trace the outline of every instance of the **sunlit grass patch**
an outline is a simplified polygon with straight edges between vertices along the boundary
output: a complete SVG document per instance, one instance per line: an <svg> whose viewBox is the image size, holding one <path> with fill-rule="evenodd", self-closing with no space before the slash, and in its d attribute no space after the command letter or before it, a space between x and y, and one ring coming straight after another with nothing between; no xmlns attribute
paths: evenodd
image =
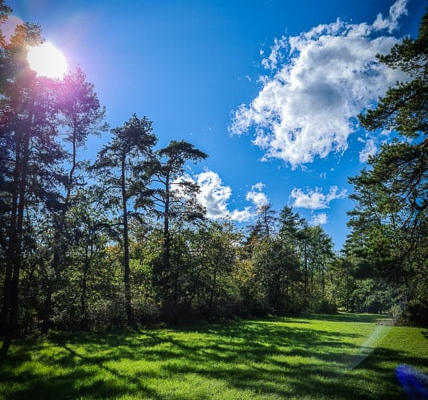
<svg viewBox="0 0 428 400"><path fill-rule="evenodd" d="M113 334L69 335L51 335L47 338L13 344L1 365L0 386L0 400L41 399L173 399L177 400L192 399L350 399L361 398L384 399L406 399L395 376L395 369L402 364L412 365L428 374L428 341L423 329L388 326L376 316L343 314L335 316L313 316L306 318L277 318L175 329L155 329Z"/></svg>

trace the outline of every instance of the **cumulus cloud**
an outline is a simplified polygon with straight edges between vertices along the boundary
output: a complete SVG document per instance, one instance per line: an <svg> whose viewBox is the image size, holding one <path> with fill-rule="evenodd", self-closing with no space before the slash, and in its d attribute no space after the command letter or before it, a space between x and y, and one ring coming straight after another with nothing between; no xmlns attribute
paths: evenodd
<svg viewBox="0 0 428 400"><path fill-rule="evenodd" d="M265 185L264 184L260 182L252 186L251 190L247 193L246 198L247 201L252 201L253 203L256 207L258 209L263 206L269 203L268 199L266 194L262 192L263 189Z"/></svg>
<svg viewBox="0 0 428 400"><path fill-rule="evenodd" d="M386 54L398 40L387 34L397 28L399 18L406 13L407 0L398 0L391 8L387 19L379 15L372 24L365 23L355 24L339 20L330 24L322 24L298 36L284 37L275 40L270 55L262 61L263 66L270 71L270 75L261 77L262 88L256 98L248 105L243 104L233 113L232 122L229 128L232 134L242 134L254 128L254 143L265 151L264 159L276 158L291 164L292 168L313 161L315 157L325 158L330 152L342 152L346 150L348 136L358 129L356 116L365 108L376 102L379 97L384 95L387 89L397 81L407 79L398 71L392 70L377 62L375 57L377 53Z"/></svg>
<svg viewBox="0 0 428 400"><path fill-rule="evenodd" d="M294 188L290 194L290 198L292 201L292 206L299 208L304 208L313 210L324 209L330 208L329 207L330 202L334 200L339 199L346 197L347 193L345 189L338 191L338 186L331 186L328 194L323 194L321 188L315 188L315 190L307 189L306 194L301 188Z"/></svg>
<svg viewBox="0 0 428 400"><path fill-rule="evenodd" d="M207 217L213 219L230 219L239 222L247 222L253 218L256 214L258 207L269 202L265 193L263 193L264 184L260 183L254 184L246 196L246 200L253 204L245 207L241 210L235 209L230 211L229 201L232 195L232 191L230 187L223 184L222 180L218 174L212 171L205 171L195 176L196 182L200 186L200 191L198 195L198 200L201 205L205 207Z"/></svg>
<svg viewBox="0 0 428 400"><path fill-rule="evenodd" d="M233 221L240 222L247 222L251 220L254 216L254 212L252 211L250 206L246 207L242 210L236 210L236 209L232 211L224 217L228 218Z"/></svg>
<svg viewBox="0 0 428 400"><path fill-rule="evenodd" d="M322 213L314 215L313 215L311 219L311 224L315 226L319 225L323 225L326 224L328 219L326 213Z"/></svg>
<svg viewBox="0 0 428 400"><path fill-rule="evenodd" d="M197 175L197 183L200 187L200 191L198 195L198 200L206 209L208 218L222 218L228 214L227 206L228 206L227 202L231 196L232 192L231 188L223 185L222 181L218 174L211 171L207 171Z"/></svg>

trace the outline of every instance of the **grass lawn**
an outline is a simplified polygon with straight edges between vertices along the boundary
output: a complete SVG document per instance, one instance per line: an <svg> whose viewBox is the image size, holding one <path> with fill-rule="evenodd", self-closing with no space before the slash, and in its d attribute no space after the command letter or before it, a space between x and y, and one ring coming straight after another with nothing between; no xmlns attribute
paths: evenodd
<svg viewBox="0 0 428 400"><path fill-rule="evenodd" d="M390 326L375 315L340 314L333 316L314 316L302 318L282 318L242 321L221 325L205 325L188 328L143 330L116 334L81 334L75 335L51 334L46 338L13 343L5 357L0 358L0 400L133 399L171 399L175 400L202 399L234 400L244 399L408 399L396 376L396 368L401 365L412 366L428 375L428 329Z"/></svg>

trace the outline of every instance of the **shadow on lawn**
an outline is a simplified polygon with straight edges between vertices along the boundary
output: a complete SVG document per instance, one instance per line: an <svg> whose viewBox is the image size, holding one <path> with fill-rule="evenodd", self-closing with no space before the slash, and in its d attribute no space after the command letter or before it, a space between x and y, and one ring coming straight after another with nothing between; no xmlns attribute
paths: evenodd
<svg viewBox="0 0 428 400"><path fill-rule="evenodd" d="M51 336L50 342L58 346L59 350L53 354L43 352L43 345L34 345L28 349L20 348L13 353L0 377L0 388L2 381L15 383L19 388L9 395L8 400L41 399L45 400L90 398L95 399L104 399L130 395L142 398L163 399L158 389L148 384L148 380L154 378L159 382L166 381L172 377L178 381L191 374L207 380L223 381L230 388L251 391L261 398L274 395L280 398L297 397L343 399L405 399L394 376L394 372L381 366L383 360L392 360L395 364L423 365L423 359L410 359L398 352L382 348L376 349L349 372L349 355L358 353L359 347L352 344L347 339L358 338L358 333L329 332L312 329L310 322L315 316L307 319L290 319L292 326L286 326L288 319L275 319L239 322L222 325L210 325L194 328L167 330L150 330L119 334L63 335ZM40 366L58 368L63 373L45 380L39 370L17 372L17 367L37 354ZM132 365L133 374L125 373L115 362L125 360ZM136 365L142 361L158 363L158 369L141 368ZM178 400L189 399L175 393L169 393L168 398ZM331 317L335 322L345 317L339 315ZM378 387L375 393L367 389L371 385Z"/></svg>
<svg viewBox="0 0 428 400"><path fill-rule="evenodd" d="M141 344L127 344L129 336L124 334L88 335L58 335L52 334L49 339L50 343L59 346L59 350L53 353L45 353L43 343L32 341L28 348L20 347L18 351L11 351L4 366L0 372L0 399L11 400L37 400L80 399L112 399L129 394L137 394L143 398L157 399L157 395L135 376L125 374L106 365L110 362L122 358L135 359L137 346L141 350ZM21 370L20 366L35 358L41 370L35 369L31 370L27 369ZM3 381L18 388L11 390L4 398L2 391ZM88 355L78 353L74 348L76 346ZM48 373L42 373L45 369L49 369ZM55 369L60 372L55 374Z"/></svg>
<svg viewBox="0 0 428 400"><path fill-rule="evenodd" d="M373 353L373 349L369 349L368 356L354 363L353 358L358 358L360 347L344 342L343 339L360 336L356 333L327 332L308 329L290 328L262 321L240 325L213 328L209 331L222 339L215 344L205 349L204 355L200 357L197 353L189 356L195 362L183 366L173 365L169 367L170 372L181 374L197 374L213 379L221 379L233 387L248 390L266 396L274 394L281 398L297 397L343 399L408 399L398 385L394 369L385 369L381 367L382 361L392 360L397 364L423 365L424 358L409 358L400 352L384 349ZM198 367L207 359L214 361L215 368L210 369ZM350 370L350 365L358 369L357 374ZM228 363L218 364L226 359ZM363 360L372 360L364 364ZM242 341L242 347L237 344ZM180 343L174 342L179 347Z"/></svg>

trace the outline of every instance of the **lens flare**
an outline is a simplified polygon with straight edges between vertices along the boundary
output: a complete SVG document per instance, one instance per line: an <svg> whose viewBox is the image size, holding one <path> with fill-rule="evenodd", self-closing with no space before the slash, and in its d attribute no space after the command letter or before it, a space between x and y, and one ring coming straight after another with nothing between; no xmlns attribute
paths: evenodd
<svg viewBox="0 0 428 400"><path fill-rule="evenodd" d="M31 69L38 75L54 79L56 78L60 78L66 73L68 68L66 59L62 52L51 43L49 42L45 42L38 46L29 48L28 55L28 61Z"/></svg>
<svg viewBox="0 0 428 400"><path fill-rule="evenodd" d="M409 399L413 400L417 400L428 399L428 376L415 368L414 367L402 364L404 365L399 365L396 369L396 374L397 378L403 389L406 393Z"/></svg>

